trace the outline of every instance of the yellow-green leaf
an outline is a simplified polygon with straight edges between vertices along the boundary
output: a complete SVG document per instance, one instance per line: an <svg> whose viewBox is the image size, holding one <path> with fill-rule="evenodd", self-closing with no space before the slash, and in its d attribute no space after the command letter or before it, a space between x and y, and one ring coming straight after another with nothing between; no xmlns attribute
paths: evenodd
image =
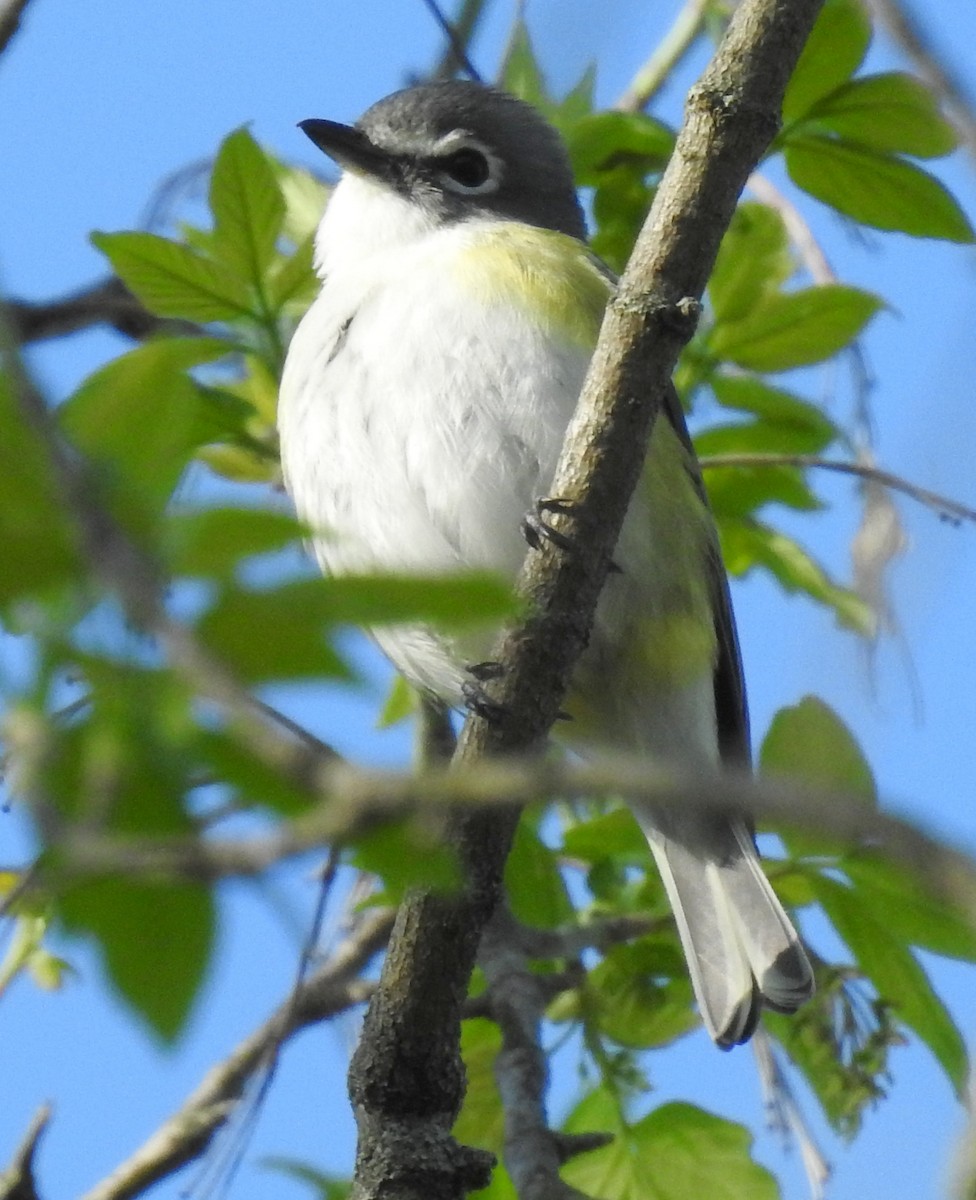
<svg viewBox="0 0 976 1200"><path fill-rule="evenodd" d="M573 1159L561 1171L566 1181L588 1195L605 1200L737 1200L779 1200L779 1191L773 1175L751 1158L752 1134L744 1127L725 1120L692 1105L675 1101L661 1106L631 1125L622 1126L616 1100L602 1087L581 1101L566 1123L567 1132L613 1131L617 1136L612 1144Z"/></svg>
<svg viewBox="0 0 976 1200"><path fill-rule="evenodd" d="M113 234L93 233L90 239L109 259L116 273L148 308L161 316L183 318L193 321L231 321L252 315L252 300L245 281L239 274L223 263L207 257L183 244L147 232L126 232Z"/></svg>
<svg viewBox="0 0 976 1200"><path fill-rule="evenodd" d="M717 322L708 339L708 347L712 354L747 369L762 372L781 371L824 361L852 342L883 304L878 297L857 288L836 284L829 284L769 296L738 320Z"/></svg>
<svg viewBox="0 0 976 1200"><path fill-rule="evenodd" d="M804 116L817 101L832 92L850 78L862 63L871 40L871 22L863 6L855 0L827 0L813 28L788 85L783 101L783 118L787 125Z"/></svg>
<svg viewBox="0 0 976 1200"><path fill-rule="evenodd" d="M274 257L285 214L285 202L274 170L267 157L246 129L242 128L230 134L221 145L211 177L209 200L214 219L214 255L255 288L262 288L265 274Z"/></svg>
<svg viewBox="0 0 976 1200"><path fill-rule="evenodd" d="M833 137L805 134L789 141L785 151L786 167L793 182L811 195L857 221L886 231L899 231L918 237L936 238L959 243L969 243L974 239L972 226L956 200L940 181L919 167L900 158Z"/></svg>
<svg viewBox="0 0 976 1200"><path fill-rule="evenodd" d="M845 141L854 142L880 152L905 154L923 158L946 156L956 147L958 140L954 127L942 114L933 93L916 77L901 72L894 72L854 79L823 98L810 113L811 123L825 127Z"/></svg>

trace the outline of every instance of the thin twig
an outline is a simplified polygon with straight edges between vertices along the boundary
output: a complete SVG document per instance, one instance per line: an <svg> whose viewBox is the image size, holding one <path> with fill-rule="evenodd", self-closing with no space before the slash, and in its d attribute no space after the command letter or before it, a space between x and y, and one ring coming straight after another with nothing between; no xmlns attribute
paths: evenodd
<svg viewBox="0 0 976 1200"><path fill-rule="evenodd" d="M456 37L467 53L488 6L489 0L462 0L460 9L452 24ZM431 74L432 80L453 78L459 69L465 69L455 52L453 42L450 42Z"/></svg>
<svg viewBox="0 0 976 1200"><path fill-rule="evenodd" d="M423 2L446 37L450 46L449 56L445 56L441 66L445 77L454 72L446 70L446 64L452 57L471 79L479 83L485 82L468 55L467 46L480 14L480 5L467 5L472 11L473 16L469 14L468 21L463 27L459 21L455 24L446 17L437 0L423 0Z"/></svg>
<svg viewBox="0 0 976 1200"><path fill-rule="evenodd" d="M327 903L340 866L340 852L332 846L320 875L314 910L302 945L291 994L279 1011L280 1023L279 1036L269 1043L253 1077L254 1085L238 1107L232 1129L228 1128L221 1151L209 1153L191 1191L204 1196L209 1195L219 1187L227 1194L243 1161L249 1142L266 1102L278 1070L282 1050L300 1004L302 989L307 980L312 961L320 941Z"/></svg>
<svg viewBox="0 0 976 1200"><path fill-rule="evenodd" d="M4 0L0 5L0 55L6 49L10 41L19 29L25 11L30 0Z"/></svg>
<svg viewBox="0 0 976 1200"><path fill-rule="evenodd" d="M34 1171L34 1162L39 1142L50 1121L53 1110L49 1104L43 1104L34 1115L22 1140L15 1152L10 1166L0 1173L0 1200L39 1200Z"/></svg>
<svg viewBox="0 0 976 1200"><path fill-rule="evenodd" d="M202 1154L231 1114L252 1076L266 1064L268 1054L304 1027L335 1016L365 1001L372 987L359 975L385 943L392 921L392 912L378 909L365 913L358 927L337 949L332 957L226 1058L212 1067L176 1114L167 1119L131 1157L84 1195L83 1200L129 1200Z"/></svg>
<svg viewBox="0 0 976 1200"><path fill-rule="evenodd" d="M774 209L780 215L790 240L814 282L821 285L836 282L837 277L815 235L800 211L785 194L780 191L766 176L755 171L749 178L746 186L762 203Z"/></svg>
<svg viewBox="0 0 976 1200"><path fill-rule="evenodd" d="M621 111L639 112L644 110L668 81L675 69L694 44L703 28L707 14L714 0L686 0L671 27L616 102L615 107Z"/></svg>
<svg viewBox="0 0 976 1200"><path fill-rule="evenodd" d="M761 453L731 453L704 457L699 461L703 470L736 467L784 466L805 469L821 469L853 476L878 483L907 496L934 511L943 519L958 524L964 521L976 523L976 509L935 492L918 486L895 474L864 462L853 462L824 459L816 455Z"/></svg>

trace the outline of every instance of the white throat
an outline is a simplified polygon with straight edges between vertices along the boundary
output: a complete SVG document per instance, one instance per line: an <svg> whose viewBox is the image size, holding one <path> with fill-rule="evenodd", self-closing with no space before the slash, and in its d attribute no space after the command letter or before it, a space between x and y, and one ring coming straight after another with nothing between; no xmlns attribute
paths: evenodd
<svg viewBox="0 0 976 1200"><path fill-rule="evenodd" d="M375 255L404 247L430 233L438 224L436 217L423 207L367 176L345 171L333 192L317 232L315 242L315 268L321 278L350 266L356 267Z"/></svg>

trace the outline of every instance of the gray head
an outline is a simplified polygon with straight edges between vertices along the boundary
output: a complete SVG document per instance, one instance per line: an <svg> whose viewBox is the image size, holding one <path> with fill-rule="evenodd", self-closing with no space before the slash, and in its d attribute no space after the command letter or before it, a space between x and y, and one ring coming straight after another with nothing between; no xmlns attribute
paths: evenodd
<svg viewBox="0 0 976 1200"><path fill-rule="evenodd" d="M303 121L301 127L316 145L347 170L379 181L412 203L422 206L438 224L486 216L515 220L585 238L585 228L566 149L557 131L531 106L502 91L462 80L421 85L399 91L374 104L353 127L322 120Z"/></svg>

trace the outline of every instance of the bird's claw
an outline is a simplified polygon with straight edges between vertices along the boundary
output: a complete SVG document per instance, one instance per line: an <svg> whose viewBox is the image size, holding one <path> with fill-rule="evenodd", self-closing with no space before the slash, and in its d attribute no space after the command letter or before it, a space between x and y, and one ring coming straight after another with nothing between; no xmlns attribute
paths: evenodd
<svg viewBox="0 0 976 1200"><path fill-rule="evenodd" d="M466 672L469 677L462 684L462 697L468 710L490 722L500 722L506 714L505 706L491 699L482 685L500 678L505 670L500 662L488 660L466 666Z"/></svg>
<svg viewBox="0 0 976 1200"><path fill-rule="evenodd" d="M532 549L539 550L545 540L567 552L574 552L574 540L568 535L556 530L546 518L546 513L571 513L573 506L571 502L557 498L541 498L535 502L534 509L525 515L520 526L525 540Z"/></svg>
<svg viewBox="0 0 976 1200"><path fill-rule="evenodd" d="M526 542L533 550L539 550L545 540L567 553L576 553L576 544L573 537L555 529L545 517L546 513L570 514L574 507L572 502L557 498L542 498L537 501L533 510L525 515L521 524L521 531ZM608 571L613 574L622 573L622 569L612 558L608 565Z"/></svg>

